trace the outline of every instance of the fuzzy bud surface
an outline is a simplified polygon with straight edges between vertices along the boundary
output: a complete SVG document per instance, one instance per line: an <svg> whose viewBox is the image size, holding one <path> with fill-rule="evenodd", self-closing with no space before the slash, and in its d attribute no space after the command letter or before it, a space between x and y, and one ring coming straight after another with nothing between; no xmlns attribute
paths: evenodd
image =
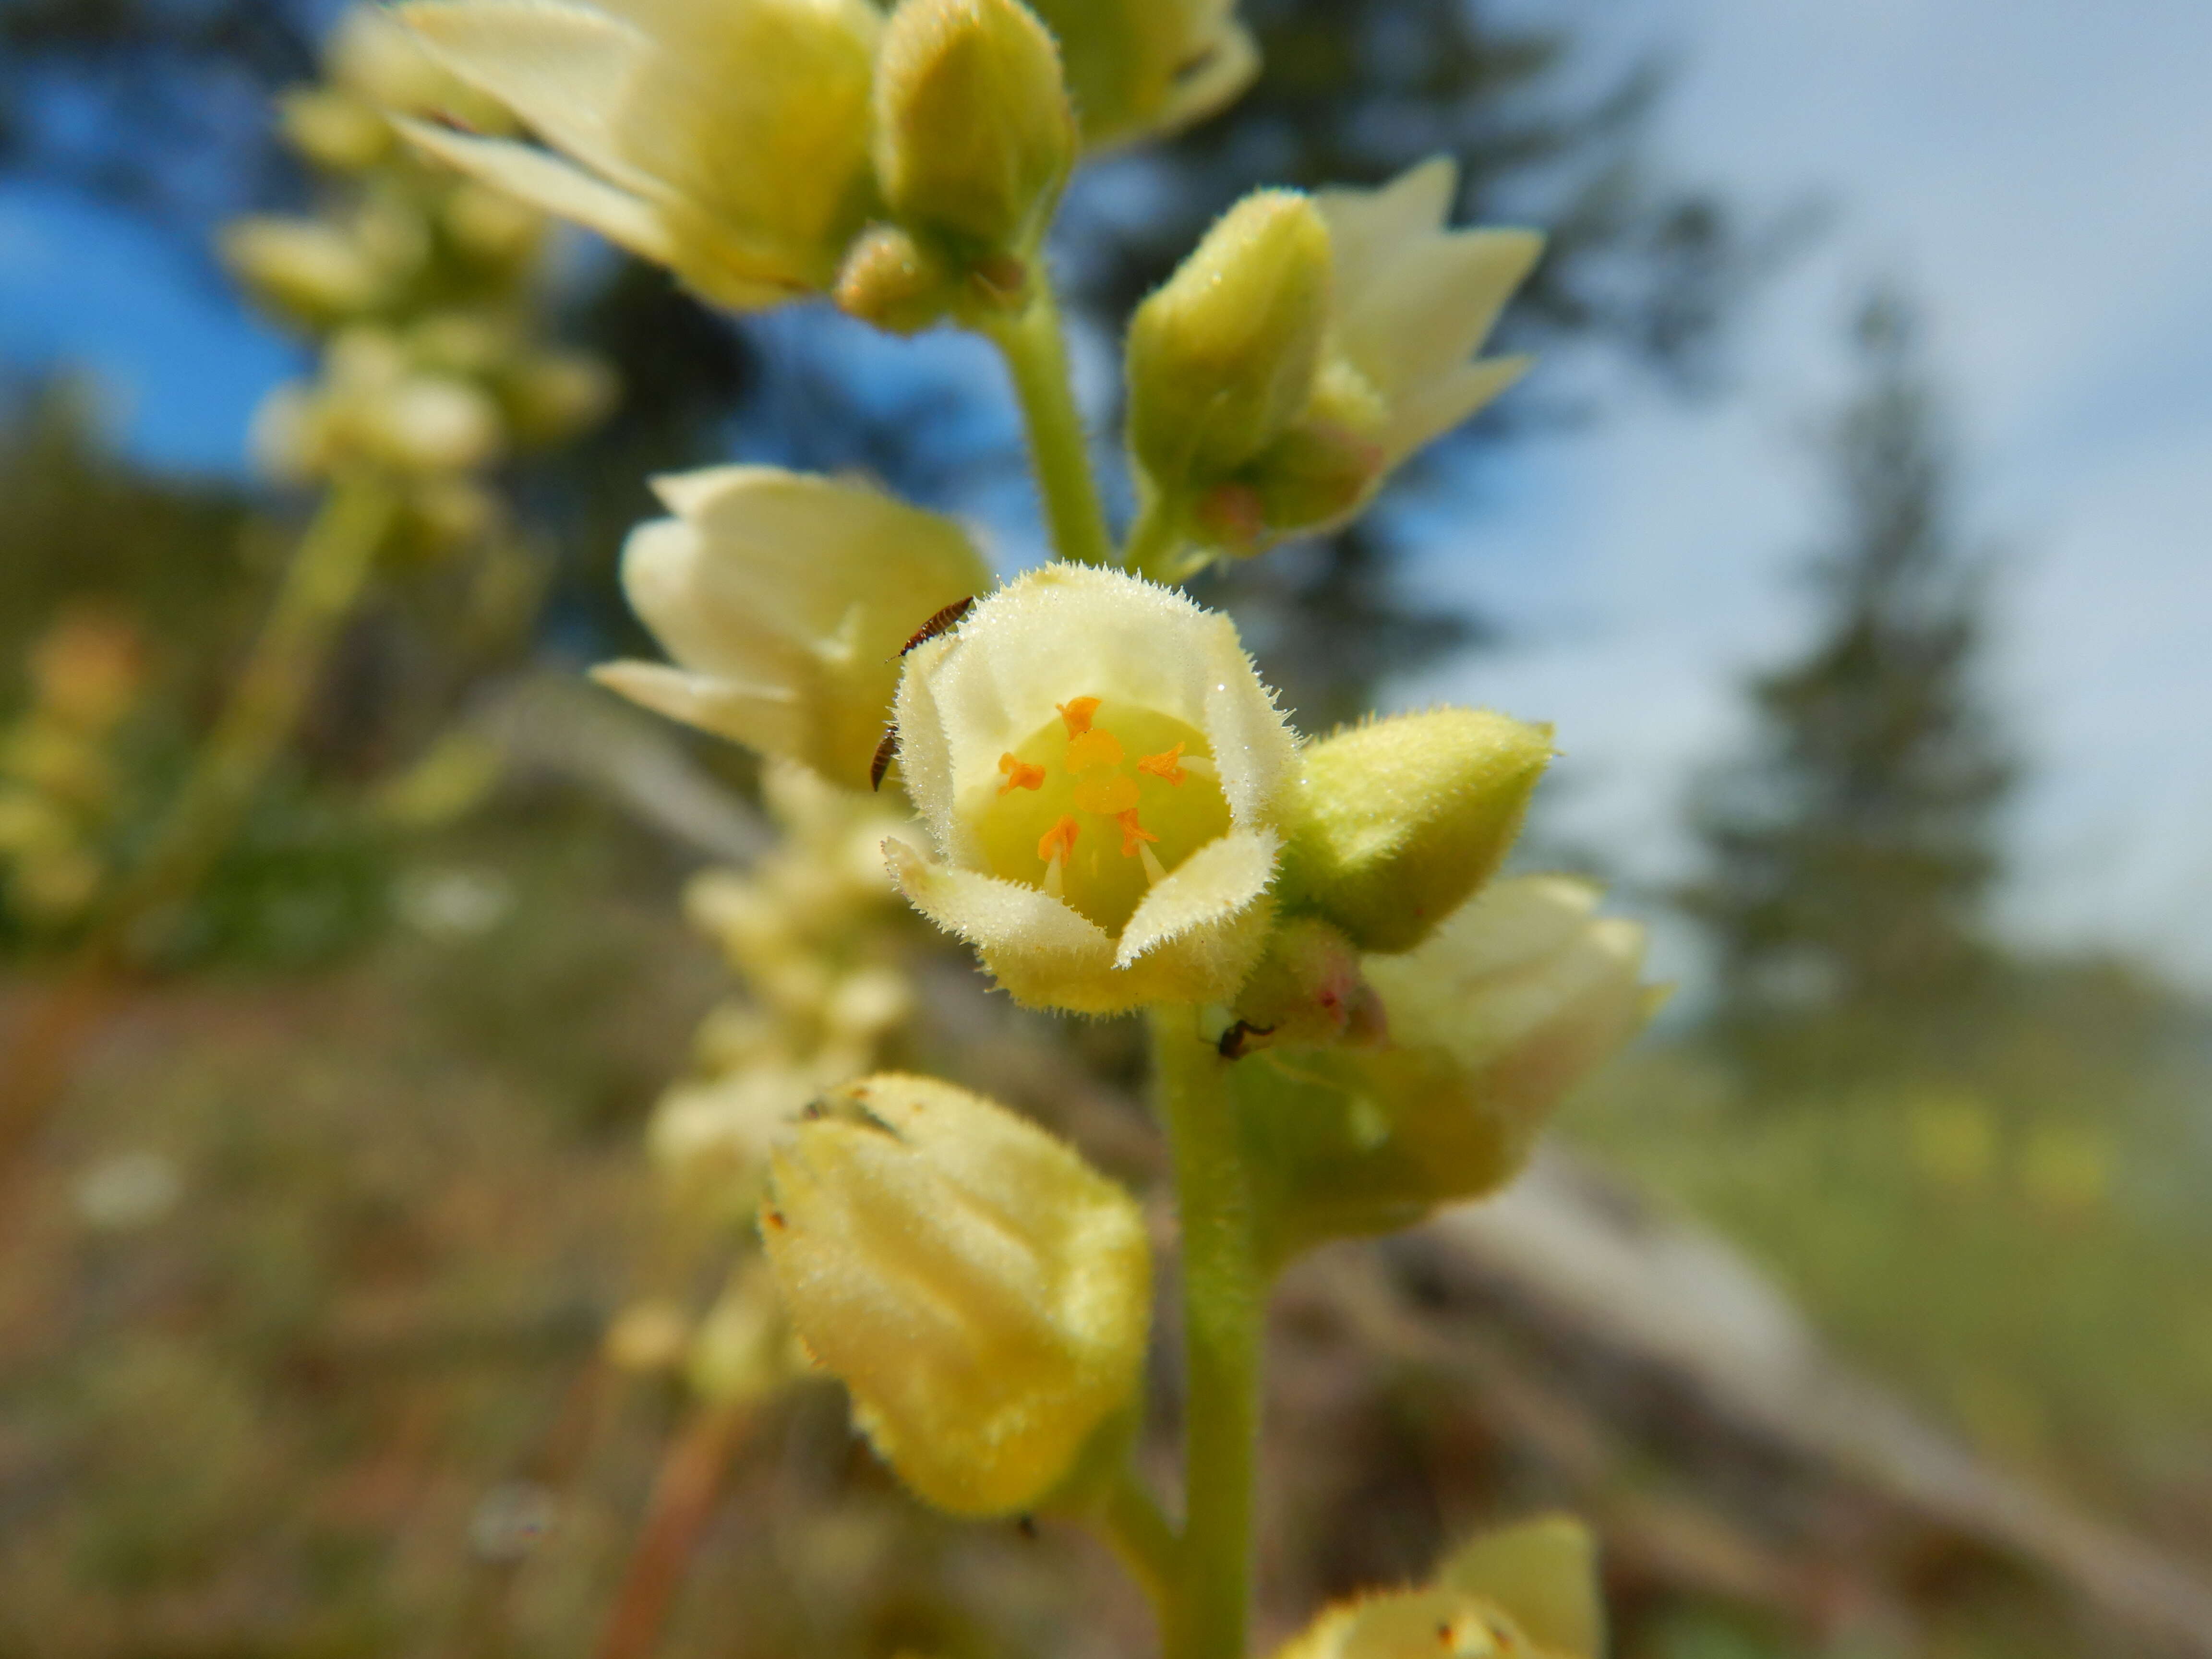
<svg viewBox="0 0 2212 1659"><path fill-rule="evenodd" d="M878 177L888 206L907 224L947 237L977 252L1025 250L1035 242L1073 163L1078 137L1054 41L1036 16L1015 0L903 0L884 30L875 82L875 159Z"/></svg>
<svg viewBox="0 0 2212 1659"><path fill-rule="evenodd" d="M1364 951L1389 953L1413 950L1494 874L1518 834L1530 798L1552 756L1550 729L1486 711L1443 708L1370 722L1310 745L1302 751L1285 866L1284 900L1293 907L1307 905L1340 927Z"/></svg>
<svg viewBox="0 0 2212 1659"><path fill-rule="evenodd" d="M908 1486L937 1508L967 1516L1015 1513L1038 1504L1070 1474L1093 1434L1133 1398L1148 1332L1150 1250L1135 1201L1054 1137L994 1103L935 1079L884 1073L838 1089L777 1156L762 1232L797 1331L811 1355L848 1385L860 1426Z"/></svg>

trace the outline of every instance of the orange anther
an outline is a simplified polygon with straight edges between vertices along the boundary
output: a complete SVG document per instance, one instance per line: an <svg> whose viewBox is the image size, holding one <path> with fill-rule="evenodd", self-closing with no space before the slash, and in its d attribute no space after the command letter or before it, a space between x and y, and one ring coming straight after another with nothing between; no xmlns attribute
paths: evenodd
<svg viewBox="0 0 2212 1659"><path fill-rule="evenodd" d="M1024 762L1009 751L1002 755L998 768L1007 778L998 792L1002 796L1017 788L1036 790L1041 788L1046 775L1043 766Z"/></svg>
<svg viewBox="0 0 2212 1659"><path fill-rule="evenodd" d="M1137 855L1140 843L1156 843L1159 839L1158 836L1143 829L1139 820L1138 809L1133 808L1117 814L1123 836L1121 851L1124 857Z"/></svg>
<svg viewBox="0 0 2212 1659"><path fill-rule="evenodd" d="M1038 842L1038 857L1048 864L1070 857L1079 830L1078 821L1071 815L1063 815Z"/></svg>
<svg viewBox="0 0 2212 1659"><path fill-rule="evenodd" d="M1071 738L1080 737L1091 730L1093 717L1103 700L1095 696L1084 696L1073 699L1068 702L1055 705L1064 721Z"/></svg>
<svg viewBox="0 0 2212 1659"><path fill-rule="evenodd" d="M1066 747L1066 763L1070 772L1078 775L1094 770L1119 766L1126 754L1121 742L1109 731L1094 728L1072 738Z"/></svg>
<svg viewBox="0 0 2212 1659"><path fill-rule="evenodd" d="M1138 770L1155 776L1171 785L1179 785L1187 776L1180 760L1186 744L1179 742L1170 750L1159 754L1141 757L1136 763Z"/></svg>

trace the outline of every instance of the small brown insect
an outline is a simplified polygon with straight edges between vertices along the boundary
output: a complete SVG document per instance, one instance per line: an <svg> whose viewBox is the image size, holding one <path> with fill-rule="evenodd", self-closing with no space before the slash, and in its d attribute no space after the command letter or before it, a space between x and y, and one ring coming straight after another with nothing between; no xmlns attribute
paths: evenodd
<svg viewBox="0 0 2212 1659"><path fill-rule="evenodd" d="M1276 1028L1257 1026L1239 1019L1224 1031L1217 1045L1218 1054L1224 1060L1237 1060L1253 1049L1252 1039L1271 1036Z"/></svg>
<svg viewBox="0 0 2212 1659"><path fill-rule="evenodd" d="M901 649L899 655L902 657L927 641L948 631L962 620L976 602L973 597L960 599L945 606L934 613L915 631Z"/></svg>
<svg viewBox="0 0 2212 1659"><path fill-rule="evenodd" d="M971 596L949 604L933 614L909 638L897 654L902 658L927 641L948 632L962 620L977 601ZM898 736L896 722L888 724L871 763L871 789L878 792L890 764L898 753Z"/></svg>
<svg viewBox="0 0 2212 1659"><path fill-rule="evenodd" d="M896 722L887 726L872 761L870 771L872 790L878 792L890 765L898 752L898 734Z"/></svg>

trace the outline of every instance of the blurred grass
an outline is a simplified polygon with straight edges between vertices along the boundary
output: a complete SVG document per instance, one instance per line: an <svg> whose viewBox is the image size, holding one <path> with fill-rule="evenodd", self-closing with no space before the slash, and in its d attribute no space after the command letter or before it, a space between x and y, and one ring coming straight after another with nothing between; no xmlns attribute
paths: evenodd
<svg viewBox="0 0 2212 1659"><path fill-rule="evenodd" d="M613 1378L594 1362L606 1317L671 1271L635 1130L726 978L677 915L678 863L587 799L514 792L470 822L387 848L371 928L349 955L311 969L247 953L137 998L105 1030L9 1207L0 1268L0 1656L35 1659L584 1653L608 1600L677 1402L660 1383ZM2012 1015L1962 1039L1951 1076L1831 1096L1753 1101L1692 1042L1648 1043L1571 1113L1571 1135L1752 1249L1839 1347L1989 1450L2201 1560L2212 1560L2212 1239L2203 1111L2212 1063L2200 1016L2120 975L2027 985ZM927 1651L941 1659L1060 1650L1071 1608L1105 1620L1097 1651L1141 1651L1143 1625L1109 1563L1060 1527L1039 1540L934 1520L905 1501L851 1437L836 1391L822 1387L778 1404L744 1449L665 1650L725 1659ZM1659 1606L1622 1649L1626 1659L1777 1659L1812 1650L1739 1610L1683 1601ZM1996 1580L1954 1595L1917 1653L1963 1659L2073 1651L2062 1638L2017 1630L2026 1599ZM1423 1455L1467 1456L1458 1430Z"/></svg>
<svg viewBox="0 0 2212 1659"><path fill-rule="evenodd" d="M2212 1048L2204 1016L2112 969L2064 969L2033 984L1981 1030L1958 1033L1959 1065L1950 1077L1750 1100L1715 1058L1692 1043L1647 1046L1581 1101L1566 1126L1571 1136L1747 1248L1845 1355L1901 1387L1983 1451L2212 1562L2212 1209L2202 1199L2212 1184Z"/></svg>

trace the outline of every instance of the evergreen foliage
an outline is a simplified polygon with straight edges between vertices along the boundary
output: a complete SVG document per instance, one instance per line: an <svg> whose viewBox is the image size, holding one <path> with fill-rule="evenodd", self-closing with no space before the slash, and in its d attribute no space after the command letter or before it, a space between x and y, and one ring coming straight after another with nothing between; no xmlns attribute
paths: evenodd
<svg viewBox="0 0 2212 1659"><path fill-rule="evenodd" d="M1924 1061L1934 1034L1957 1023L1986 987L1990 963L1983 906L2000 870L1999 817L2016 774L1978 685L1987 627L1990 565L1962 542L1955 499L1954 465L1911 307L1893 294L1878 291L1863 304L1853 331L1860 386L1824 436L1838 520L1831 543L1809 566L1821 613L1811 648L1798 660L1759 676L1748 688L1760 726L1753 752L1710 781L1692 808L1710 870L1681 896L1719 947L1722 1030L1758 1070L1839 1074L1897 1055Z"/></svg>

